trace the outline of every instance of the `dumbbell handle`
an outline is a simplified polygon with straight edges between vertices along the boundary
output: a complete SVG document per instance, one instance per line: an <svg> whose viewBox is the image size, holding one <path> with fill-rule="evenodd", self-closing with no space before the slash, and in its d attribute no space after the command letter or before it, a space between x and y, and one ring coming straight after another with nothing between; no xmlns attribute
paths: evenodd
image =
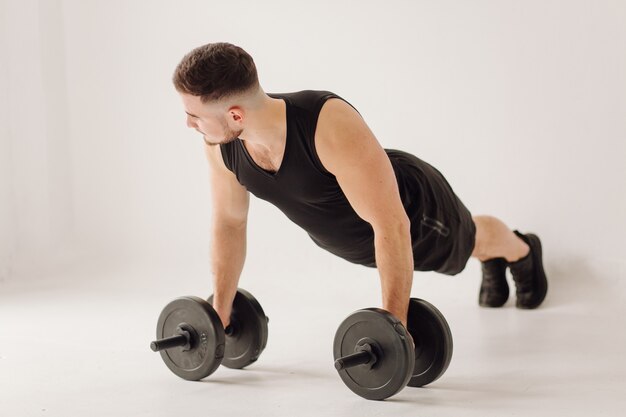
<svg viewBox="0 0 626 417"><path fill-rule="evenodd" d="M165 350L176 347L188 347L182 350L189 350L192 336L191 334L195 334L195 330L188 325L183 323L176 329L180 333L176 335L151 342L150 347L154 352ZM231 320L231 323L225 328L225 334L229 336L236 336L239 327L236 320Z"/></svg>
<svg viewBox="0 0 626 417"><path fill-rule="evenodd" d="M175 347L184 346L189 343L189 338L182 334L181 335L177 335L151 342L150 347L154 352L169 349Z"/></svg>
<svg viewBox="0 0 626 417"><path fill-rule="evenodd" d="M372 352L371 345L367 343L359 347L359 351L353 354L342 357L336 360L334 364L337 371L354 367L360 365L366 364L377 361L376 355Z"/></svg>

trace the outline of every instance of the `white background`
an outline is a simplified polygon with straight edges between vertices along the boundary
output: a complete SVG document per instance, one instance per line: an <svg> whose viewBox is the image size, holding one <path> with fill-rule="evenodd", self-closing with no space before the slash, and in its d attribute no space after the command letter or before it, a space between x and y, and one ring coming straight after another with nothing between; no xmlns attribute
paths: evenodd
<svg viewBox="0 0 626 417"><path fill-rule="evenodd" d="M487 337L502 337L502 329L550 322L545 314L559 312L553 323L559 329L588 318L588 327L623 324L626 271L626 219L626 1L327 1L307 2L281 1L156 1L0 0L0 353L0 414L35 415L42 409L68 416L74 409L63 400L67 387L96 374L91 360L75 361L95 353L83 345L53 349L68 321L83 319L82 326L111 330L107 336L88 333L103 340L100 374L123 355L145 363L149 370L132 368L133 375L143 374L156 397L165 383L186 390L146 348L160 309L169 299L186 294L208 296L211 292L209 257L210 193L201 137L186 127L182 105L170 82L174 67L186 52L207 42L227 41L242 47L254 58L263 90L276 93L313 89L334 91L357 107L383 146L409 151L440 169L472 214L495 214L513 229L540 235L552 291L541 310L521 313L514 308L514 296L502 311L485 312L476 305L481 265L472 258L464 272L452 278L432 273L415 273L413 296L424 297L442 309L455 331L455 361L439 383L445 392L437 409L455 413L473 384L461 377L480 352L473 331L493 319L497 323ZM252 197L248 230L248 255L240 284L257 296L272 319L275 345L268 345L267 364L292 357L289 374L307 368L298 361L312 356L311 370L325 369L319 386L335 383L336 401L361 402L341 385L328 358L336 325L354 309L380 305L377 270L352 265L323 251L273 206ZM590 346L588 356L565 355L564 369L576 369L585 358L605 357L606 369L594 373L608 415L617 412L607 369L614 369L624 391L624 335L614 340L604 334L590 344L610 349L601 353ZM63 372L62 356L76 364L76 379L56 386L56 394L28 407L19 400L49 389L16 371L21 385L6 376L27 364L53 379ZM29 341L14 336L24 329L24 321L47 330L47 359L37 358ZM535 352L566 352L578 343L583 329L571 327L571 338L532 348ZM480 391L486 400L503 381L487 375ZM529 327L518 339L498 339L507 346L516 346L542 331ZM142 395L135 410L154 415L152 399ZM545 398L579 399L571 387ZM522 392L526 384L518 372L510 372L511 384ZM252 387L262 393L273 384L271 374ZM295 412L272 404L257 404L255 410ZM475 411L482 415L500 410L486 401ZM135 363L127 359L113 372L119 377ZM497 370L519 357L512 354L494 365ZM108 403L103 415L126 413ZM234 382L219 395L236 395ZM314 344L301 326L320 337ZM547 408L529 406L527 412L543 413ZM98 390L83 387L87 400ZM115 334L126 335L126 344L114 339ZM576 380L580 375L560 376L559 380ZM402 392L410 402L417 395ZM458 399L452 406L444 398Z"/></svg>

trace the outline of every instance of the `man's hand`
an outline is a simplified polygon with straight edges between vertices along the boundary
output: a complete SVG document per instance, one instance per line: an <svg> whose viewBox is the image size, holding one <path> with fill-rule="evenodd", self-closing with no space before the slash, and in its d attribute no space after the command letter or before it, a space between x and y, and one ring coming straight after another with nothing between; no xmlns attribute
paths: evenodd
<svg viewBox="0 0 626 417"><path fill-rule="evenodd" d="M228 305L223 306L216 304L214 304L214 308L216 312L217 312L224 327L225 330L230 323L230 317L232 313L232 305L228 306Z"/></svg>
<svg viewBox="0 0 626 417"><path fill-rule="evenodd" d="M402 309L394 309L386 308L382 308L388 311L401 321L404 326L404 327L408 329L408 324L407 326L408 320L407 313Z"/></svg>

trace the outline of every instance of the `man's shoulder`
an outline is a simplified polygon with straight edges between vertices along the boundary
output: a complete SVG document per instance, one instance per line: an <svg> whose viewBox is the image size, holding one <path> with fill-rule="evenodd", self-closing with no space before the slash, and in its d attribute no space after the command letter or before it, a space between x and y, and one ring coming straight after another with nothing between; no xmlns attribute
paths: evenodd
<svg viewBox="0 0 626 417"><path fill-rule="evenodd" d="M326 100L333 97L339 97L336 93L326 90L318 90L308 89L293 92L275 93L268 93L269 96L275 98L283 98L288 100L289 104L298 108L311 111L318 111Z"/></svg>
<svg viewBox="0 0 626 417"><path fill-rule="evenodd" d="M327 137L333 132L337 133L337 129L350 128L354 128L355 126L362 127L364 123L363 119L358 110L343 98L339 97L330 97L321 104L317 122L316 136Z"/></svg>
<svg viewBox="0 0 626 417"><path fill-rule="evenodd" d="M292 97L319 97L330 94L335 94L334 92L327 90L308 89L302 90L289 92L275 93L266 93L271 96L273 95Z"/></svg>

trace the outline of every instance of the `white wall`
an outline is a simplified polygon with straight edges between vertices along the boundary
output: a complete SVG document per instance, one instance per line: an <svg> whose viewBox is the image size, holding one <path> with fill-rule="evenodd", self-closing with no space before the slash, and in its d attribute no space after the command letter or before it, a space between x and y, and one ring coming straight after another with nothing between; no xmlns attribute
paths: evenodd
<svg viewBox="0 0 626 417"><path fill-rule="evenodd" d="M37 258L42 240L51 245L74 227L77 246L86 258L114 262L208 262L210 205L207 172L200 137L186 128L183 110L169 80L177 62L192 48L211 41L227 41L245 48L255 59L262 85L268 93L322 88L336 92L358 108L384 147L406 149L440 169L473 214L495 214L511 227L538 233L543 238L546 266L555 273L587 272L598 279L622 282L626 275L624 236L626 232L626 123L626 4L622 1L404 1L292 2L123 1L91 2L67 0L59 2L6 2L5 55L9 64L2 78L8 93L3 101L2 133L10 138L0 147L2 215L3 234L0 273L8 269L14 254ZM252 199L247 271L279 272L295 259L304 267L355 271L352 266L319 250L299 229L268 203Z"/></svg>
<svg viewBox="0 0 626 417"><path fill-rule="evenodd" d="M1 108L0 177L0 282L21 273L27 275L40 274L67 258L72 230L71 152L69 147L64 47L60 1L14 1L3 1L0 6L2 65L0 75Z"/></svg>
<svg viewBox="0 0 626 417"><path fill-rule="evenodd" d="M5 59L0 59L0 283L7 279L9 275L15 248L15 231L13 226L14 222L12 195L12 167L9 165L11 161L10 156L11 151L9 138L8 117L8 79L6 61ZM0 40L0 52L4 58L6 55L7 47L6 43L7 39L6 33L4 27L6 12L5 2L3 0L0 4L0 17L2 21Z"/></svg>

